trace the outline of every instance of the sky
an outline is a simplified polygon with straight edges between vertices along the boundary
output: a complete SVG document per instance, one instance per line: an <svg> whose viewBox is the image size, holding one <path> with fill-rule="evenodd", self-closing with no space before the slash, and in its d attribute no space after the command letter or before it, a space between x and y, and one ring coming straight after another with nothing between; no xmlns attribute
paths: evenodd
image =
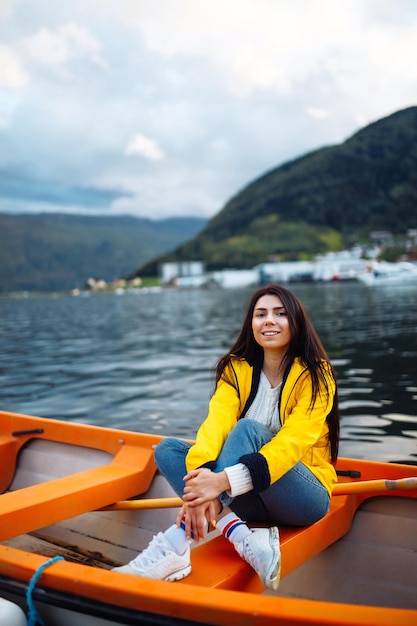
<svg viewBox="0 0 417 626"><path fill-rule="evenodd" d="M0 212L21 213L53 211L105 215L127 214L156 219L179 216L213 217L231 197L264 173L313 150L344 141L361 128L396 111L417 104L417 2L413 0L70 0L0 0Z"/></svg>

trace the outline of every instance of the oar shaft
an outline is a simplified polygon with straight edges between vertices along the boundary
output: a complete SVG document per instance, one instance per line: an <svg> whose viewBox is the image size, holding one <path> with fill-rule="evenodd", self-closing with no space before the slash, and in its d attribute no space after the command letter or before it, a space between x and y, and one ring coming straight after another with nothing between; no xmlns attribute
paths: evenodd
<svg viewBox="0 0 417 626"><path fill-rule="evenodd" d="M379 479L363 481L340 483L336 484L333 490L333 495L346 495L358 493L362 493L379 492L397 490L404 490L417 489L417 477L407 477L409 478L395 479Z"/></svg>
<svg viewBox="0 0 417 626"><path fill-rule="evenodd" d="M397 490L404 490L417 489L417 477L410 477L399 479L379 479L363 481L339 483L334 486L333 495L346 495L364 493L379 492ZM165 508L178 508L182 506L183 502L179 497L167 497L163 498L154 498L120 501L99 510L107 511L128 510L143 510Z"/></svg>
<svg viewBox="0 0 417 626"><path fill-rule="evenodd" d="M177 508L181 507L183 503L181 499L177 497L168 497L164 498L154 498L120 501L99 510L142 510L164 508Z"/></svg>

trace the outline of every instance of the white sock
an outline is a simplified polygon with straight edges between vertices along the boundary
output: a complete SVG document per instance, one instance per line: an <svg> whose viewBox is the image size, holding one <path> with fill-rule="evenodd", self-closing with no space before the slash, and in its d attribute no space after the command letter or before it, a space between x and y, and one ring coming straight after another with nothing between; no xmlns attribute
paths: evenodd
<svg viewBox="0 0 417 626"><path fill-rule="evenodd" d="M182 521L179 527L174 524L170 527L163 533L165 537L169 542L177 553L182 556L187 548L190 542L187 540L185 530L185 525Z"/></svg>
<svg viewBox="0 0 417 626"><path fill-rule="evenodd" d="M218 521L216 526L228 540L236 546L242 542L245 537L252 533L250 529L234 512L230 512Z"/></svg>

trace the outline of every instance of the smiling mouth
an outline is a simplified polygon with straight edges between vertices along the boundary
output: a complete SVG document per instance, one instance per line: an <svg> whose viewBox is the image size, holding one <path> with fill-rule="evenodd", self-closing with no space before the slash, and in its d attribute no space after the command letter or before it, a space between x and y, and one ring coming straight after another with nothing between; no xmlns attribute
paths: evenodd
<svg viewBox="0 0 417 626"><path fill-rule="evenodd" d="M279 334L278 331L264 331L262 334L265 336L274 336Z"/></svg>

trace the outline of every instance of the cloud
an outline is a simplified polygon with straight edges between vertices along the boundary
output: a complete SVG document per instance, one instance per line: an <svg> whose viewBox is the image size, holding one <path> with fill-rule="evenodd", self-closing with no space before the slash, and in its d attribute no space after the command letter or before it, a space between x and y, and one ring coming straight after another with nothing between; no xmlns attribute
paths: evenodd
<svg viewBox="0 0 417 626"><path fill-rule="evenodd" d="M307 116L308 115L313 118L320 120L327 119L329 116L329 111L324 108L311 106L306 109Z"/></svg>
<svg viewBox="0 0 417 626"><path fill-rule="evenodd" d="M102 189L95 187L70 186L63 182L55 180L43 180L39 178L33 179L28 175L23 175L20 171L6 170L0 170L0 179L2 191L2 197L7 200L9 206L21 207L28 201L33 202L36 207L42 206L44 210L57 210L57 207L83 210L90 209L106 211L114 201L123 197L128 198L130 194L116 189Z"/></svg>
<svg viewBox="0 0 417 626"><path fill-rule="evenodd" d="M19 56L10 48L0 44L0 87L12 89L13 90L21 88L27 85L28 81L28 75L23 68Z"/></svg>
<svg viewBox="0 0 417 626"><path fill-rule="evenodd" d="M341 142L368 123L417 102L417 78L413 67L417 52L417 6L414 0L391 0L257 0L73 0L69 2L37 0L28 13L26 0L0 1L0 172L16 174L13 198L0 187L0 209L35 210L45 206L84 210L133 213L160 218L175 214L213 216L233 194L266 171L321 146Z"/></svg>
<svg viewBox="0 0 417 626"><path fill-rule="evenodd" d="M0 3L0 20L4 19L10 16L12 12L12 6L13 0L1 0Z"/></svg>
<svg viewBox="0 0 417 626"><path fill-rule="evenodd" d="M156 141L147 137L140 133L137 133L128 143L124 152L126 156L140 156L151 161L161 161L165 156L162 150L158 146Z"/></svg>
<svg viewBox="0 0 417 626"><path fill-rule="evenodd" d="M168 59L183 57L194 58L206 66L208 77L220 82L222 88L238 96L246 97L258 89L269 89L279 92L287 92L293 82L292 75L287 70L289 64L285 53L287 45L291 42L291 27L287 29L283 24L286 19L296 20L296 13L284 2L278 3L262 0L256 4L249 0L236 0L204 2L190 2L186 0L167 1L159 0L157 12L154 2L146 0L139 3L122 0L116 5L111 2L107 4L119 19L139 31L149 51Z"/></svg>
<svg viewBox="0 0 417 626"><path fill-rule="evenodd" d="M243 98L262 92L286 96L296 92L300 84L314 76L318 83L327 81L351 100L357 96L359 89L352 84L357 77L361 84L364 78L382 87L374 93L368 88L366 92L373 100L389 94L378 79L385 76L385 84L398 77L398 64L409 67L415 57L417 30L417 10L412 2L404 2L401 12L394 0L345 0L339 3L332 0L260 0L220 0L193 2L186 0L143 0L139 3L128 0L107 3L108 8L122 22L137 30L149 50L167 59L177 59L182 56L197 59L206 65L207 78L218 80L223 89ZM410 79L402 75L403 91L409 90Z"/></svg>
<svg viewBox="0 0 417 626"><path fill-rule="evenodd" d="M34 36L21 40L19 47L33 60L41 64L52 65L58 65L66 63L72 60L86 58L100 67L105 68L106 63L100 54L101 45L85 28L81 27L75 23L71 22L60 27L54 31L42 26Z"/></svg>

